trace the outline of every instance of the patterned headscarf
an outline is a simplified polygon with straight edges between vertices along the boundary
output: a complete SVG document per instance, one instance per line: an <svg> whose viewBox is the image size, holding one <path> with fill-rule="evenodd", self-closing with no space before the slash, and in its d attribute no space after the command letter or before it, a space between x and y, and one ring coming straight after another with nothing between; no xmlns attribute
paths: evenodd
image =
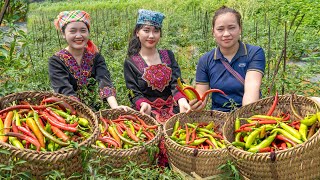
<svg viewBox="0 0 320 180"><path fill-rule="evenodd" d="M80 10L77 10L73 11L64 11L60 12L56 19L54 20L54 24L56 28L57 29L61 31L63 30L61 29L69 23L74 22L81 22L85 23L88 28L89 31L90 29L90 16L87 12ZM98 52L98 50L95 44L90 40L88 40L87 46L87 50L92 53L94 53Z"/></svg>
<svg viewBox="0 0 320 180"><path fill-rule="evenodd" d="M138 9L140 10L138 12L139 14L136 25L137 24L142 24L154 26L161 28L162 26L162 22L165 17L162 13L154 11L142 9Z"/></svg>

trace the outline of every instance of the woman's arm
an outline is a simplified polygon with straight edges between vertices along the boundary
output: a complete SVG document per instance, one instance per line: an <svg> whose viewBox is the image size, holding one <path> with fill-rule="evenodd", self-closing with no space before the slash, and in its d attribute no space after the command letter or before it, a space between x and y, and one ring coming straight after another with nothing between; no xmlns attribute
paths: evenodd
<svg viewBox="0 0 320 180"><path fill-rule="evenodd" d="M95 75L94 77L99 84L99 92L101 99L106 99L111 108L114 108L118 106L116 99L116 91L114 87L112 82L110 73L105 62L105 59L99 54L97 54L96 58L95 56L94 68L93 70Z"/></svg>
<svg viewBox="0 0 320 180"><path fill-rule="evenodd" d="M262 81L262 76L261 72L255 71L248 71L246 75L244 87L244 95L242 101L242 105L246 105L254 102L260 99L260 88Z"/></svg>

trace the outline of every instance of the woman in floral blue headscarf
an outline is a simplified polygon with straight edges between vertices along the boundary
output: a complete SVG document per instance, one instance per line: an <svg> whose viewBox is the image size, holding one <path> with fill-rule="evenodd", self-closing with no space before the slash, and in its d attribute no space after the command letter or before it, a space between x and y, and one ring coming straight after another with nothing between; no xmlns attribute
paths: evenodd
<svg viewBox="0 0 320 180"><path fill-rule="evenodd" d="M127 88L130 90L130 100L134 108L142 113L150 114L155 117L159 123L164 124L165 121L176 113L190 111L190 106L184 96L176 89L177 82L177 78L181 76L181 72L177 62L172 51L168 50L160 50L156 47L161 37L162 30L161 29L164 16L162 13L148 10L140 9L139 14L134 32L128 48L128 57L125 61L124 66L124 74ZM163 139L160 144L161 153L159 159L159 166L166 166L167 160L163 142Z"/></svg>

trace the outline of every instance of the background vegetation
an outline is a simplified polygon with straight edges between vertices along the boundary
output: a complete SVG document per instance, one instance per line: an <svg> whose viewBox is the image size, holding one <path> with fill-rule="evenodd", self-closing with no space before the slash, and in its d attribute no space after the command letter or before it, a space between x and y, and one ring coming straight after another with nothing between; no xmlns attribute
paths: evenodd
<svg viewBox="0 0 320 180"><path fill-rule="evenodd" d="M118 104L129 105L123 74L123 63L126 56L127 46L135 24L138 9L143 8L163 12L166 16L163 27L163 36L158 48L172 49L182 70L182 76L189 84L194 84L196 65L199 57L216 46L211 34L211 22L214 11L222 5L226 5L237 9L243 15L243 31L242 38L244 42L260 46L264 49L267 59L267 65L263 81L262 92L264 97L274 94L276 90L282 93L295 93L307 96L320 96L320 54L319 50L320 34L320 3L312 0L219 0L159 0L155 1L145 0L79 0L34 2L26 6L25 0L14 0L12 5L15 3L20 5L12 6L14 10L9 12L5 21L9 29L0 32L0 97L11 93L29 90L36 90L51 91L50 83L48 77L48 58L66 45L60 34L56 30L53 25L53 21L60 11L81 9L90 13L92 18L91 38L98 46L102 54L105 58L117 91ZM24 19L27 11L27 32L21 31L15 22L20 21ZM88 104L98 100L95 95L93 99L88 98ZM100 108L109 108L102 104L96 110Z"/></svg>

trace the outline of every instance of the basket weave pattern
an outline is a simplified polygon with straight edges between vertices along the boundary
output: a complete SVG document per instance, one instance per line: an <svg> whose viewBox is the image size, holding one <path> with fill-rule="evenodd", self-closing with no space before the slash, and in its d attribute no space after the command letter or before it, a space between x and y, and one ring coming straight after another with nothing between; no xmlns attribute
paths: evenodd
<svg viewBox="0 0 320 180"><path fill-rule="evenodd" d="M170 138L173 132L173 127L177 120L179 120L182 127L184 127L184 123L204 122L214 121L215 125L218 125L221 129L221 131L226 118L227 113L216 111L203 111L201 112L181 113L176 115L172 117L166 122L164 127L165 145L168 153L169 163L173 165L177 168L190 175L192 171L193 172L202 177L214 176L222 173L222 171L218 169L221 165L226 163L229 158L228 153L226 148L222 149L212 150L206 150L190 148L182 146L175 142Z"/></svg>
<svg viewBox="0 0 320 180"><path fill-rule="evenodd" d="M36 179L44 178L43 174L53 170L59 171L65 174L66 178L76 172L81 173L82 169L82 161L80 155L80 149L68 148L63 148L57 151L51 152L38 152L33 150L17 148L7 143L0 142L0 149L4 149L8 150L12 154L9 156L4 154L0 154L0 164L7 164L10 157L12 161L20 159L28 162L14 166L14 173L29 171ZM0 99L0 109L3 109L9 106L13 101L20 100L27 100L33 104L39 104L42 99L46 97L58 97L64 100L72 106L76 111L79 116L87 119L93 131L91 136L87 139L79 144L79 146L89 146L96 141L99 132L98 129L98 123L97 118L93 111L89 108L83 104L68 97L60 94L49 92L27 91L23 92L15 93L5 96Z"/></svg>
<svg viewBox="0 0 320 180"><path fill-rule="evenodd" d="M238 167L241 174L250 179L315 179L320 177L320 173L319 169L320 165L320 143L319 138L320 136L319 131L307 141L292 148L285 150L277 151L273 154L269 153L251 153L234 147L231 143L235 140L234 131L234 125L236 117L246 118L258 114L266 114L274 101L274 97L268 97L251 104L244 106L233 112L228 117L228 119L223 129L224 137L229 153L233 158ZM303 117L309 114L316 113L316 104L309 98L301 96L297 96L294 101L293 105L298 113ZM291 120L297 120L290 108L290 101L291 95L279 96L279 102L273 114L274 116L282 112L288 112L291 116ZM241 121L241 125L245 123L245 121Z"/></svg>
<svg viewBox="0 0 320 180"><path fill-rule="evenodd" d="M121 115L135 115L144 120L146 124L151 125L159 125L156 134L154 138L146 143L142 146L137 146L132 148L126 149L101 148L95 145L95 142L92 146L97 150L99 156L108 157L103 159L103 164L108 164L116 168L122 167L130 161L137 163L137 165L145 164L149 164L155 163L149 157L147 150L147 146L158 146L160 140L161 132L161 127L157 121L152 117L147 115L143 115L137 111L132 110L128 110L127 112L122 109L107 109L97 112L96 113L97 117L100 117L100 113L101 111L101 116L107 119L111 120L116 119ZM150 155L155 157L155 154Z"/></svg>

